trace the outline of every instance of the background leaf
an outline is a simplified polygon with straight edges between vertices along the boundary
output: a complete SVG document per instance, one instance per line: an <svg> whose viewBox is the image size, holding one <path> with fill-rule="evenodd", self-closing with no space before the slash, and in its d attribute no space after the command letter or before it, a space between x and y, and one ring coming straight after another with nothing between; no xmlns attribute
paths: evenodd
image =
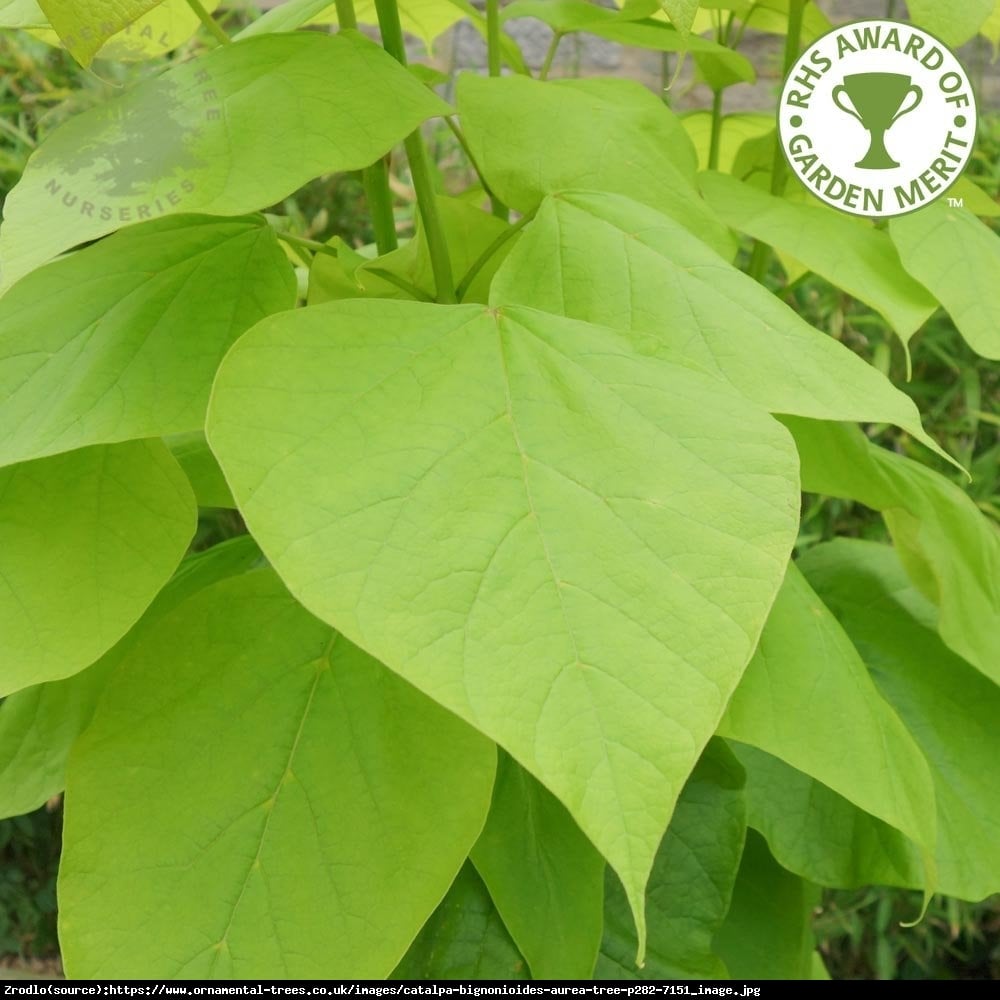
<svg viewBox="0 0 1000 1000"><path fill-rule="evenodd" d="M426 924L391 977L396 980L458 979L514 981L530 979L528 967L506 929L482 880L471 863L467 862L462 868L445 898Z"/></svg>
<svg viewBox="0 0 1000 1000"><path fill-rule="evenodd" d="M821 899L819 889L784 869L776 863L762 837L753 830L747 832L746 842L728 913L714 940L714 947L725 962L731 977L738 980L802 980L812 978L815 941L812 929L812 916Z"/></svg>
<svg viewBox="0 0 1000 1000"><path fill-rule="evenodd" d="M793 431L801 458L803 487L806 491L856 499L870 507L881 510L907 572L926 598L939 606L938 630L946 644L995 682L1000 683L1000 534L965 492L949 480L923 465L872 445L856 427L783 417L783 421Z"/></svg>
<svg viewBox="0 0 1000 1000"><path fill-rule="evenodd" d="M907 0L907 8L913 23L929 31L950 46L957 47L972 38L986 21L992 12L994 0Z"/></svg>
<svg viewBox="0 0 1000 1000"><path fill-rule="evenodd" d="M68 972L73 976L239 978L249 975L288 978L386 977L447 889L485 821L495 764L494 747L300 608L270 571L259 571L206 588L165 617L134 647L109 685L92 724L73 750L68 774L65 853L60 874L60 936Z"/></svg>
<svg viewBox="0 0 1000 1000"><path fill-rule="evenodd" d="M66 0L37 0L40 7L66 47L86 67L107 40L137 20L157 5L161 0Z"/></svg>
<svg viewBox="0 0 1000 1000"><path fill-rule="evenodd" d="M132 629L97 662L74 676L24 689L6 698L0 706L0 817L18 815L36 809L65 788L66 761L73 743L88 724L109 677L127 653L155 621L193 593L218 580L249 570L260 558L260 551L249 536L241 536L202 553L189 556Z"/></svg>
<svg viewBox="0 0 1000 1000"><path fill-rule="evenodd" d="M743 394L771 411L860 420L883 420L901 425L929 447L941 451L923 431L915 405L878 372L836 341L810 326L765 289L724 260L677 223L619 195L584 192L566 192L546 199L494 280L490 298L494 305L518 303L592 322L654 336L666 346L710 372L724 377Z"/></svg>
<svg viewBox="0 0 1000 1000"><path fill-rule="evenodd" d="M524 213L536 207L544 195L573 187L624 194L675 218L715 249L728 255L733 245L729 234L698 195L695 186L696 154L678 118L654 95L634 82L615 79L562 80L545 83L520 77L486 78L467 73L458 78L457 99L467 141L491 189L507 204ZM608 149L628 148L628 157L606 155Z"/></svg>
<svg viewBox="0 0 1000 1000"><path fill-rule="evenodd" d="M240 334L264 316L295 306L295 277L271 229L257 219L225 220L183 216L147 223L122 232L29 275L0 300L0 420L7 430L0 447L0 465L98 444L202 429L210 385L223 355Z"/></svg>
<svg viewBox="0 0 1000 1000"><path fill-rule="evenodd" d="M964 338L979 355L1000 361L1000 305L995 294L1000 277L1000 237L970 211L949 207L946 201L940 200L916 212L890 220L890 233L904 266L910 274L928 288L949 313Z"/></svg>
<svg viewBox="0 0 1000 1000"><path fill-rule="evenodd" d="M749 825L764 836L781 866L817 884L846 889L875 885L920 888L924 883L924 866L916 846L900 831L864 811L817 780L762 751L733 741L730 745L747 773L746 791Z"/></svg>
<svg viewBox="0 0 1000 1000"><path fill-rule="evenodd" d="M195 529L195 503L184 475L161 442L141 441L89 448L0 469L0 631L0 694L70 676L91 664L119 640L138 619L179 564Z"/></svg>
<svg viewBox="0 0 1000 1000"><path fill-rule="evenodd" d="M805 573L857 645L885 697L895 706L930 762L938 799L939 863L943 891L972 901L1000 891L1000 793L993 775L993 764L1000 752L1000 733L996 724L1000 707L1000 688L945 648L927 621L933 621L935 611L912 586L892 548L858 540L844 539L810 549L799 561Z"/></svg>
<svg viewBox="0 0 1000 1000"><path fill-rule="evenodd" d="M501 753L490 815L471 857L536 979L590 979L603 933L604 862L559 801L509 756Z"/></svg>
<svg viewBox="0 0 1000 1000"><path fill-rule="evenodd" d="M274 204L319 174L365 167L390 149L425 119L448 108L384 51L354 32L331 36L310 32L257 37L219 48L143 82L117 99L78 115L52 133L31 158L22 177L6 200L0 242L5 286L66 249L134 223L168 214L199 212L215 215L241 215Z"/></svg>
<svg viewBox="0 0 1000 1000"><path fill-rule="evenodd" d="M718 733L759 748L786 761L907 835L920 847L927 866L926 883L930 892L934 890L934 856L936 841L936 807L934 786L928 765L913 738L877 690L853 644L793 563L788 570L756 651L728 707Z"/></svg>
<svg viewBox="0 0 1000 1000"><path fill-rule="evenodd" d="M648 889L649 954L643 968L635 968L636 939L627 903L619 882L608 872L605 932L595 978L607 980L713 979L726 978L726 968L712 950L713 938L724 921L739 866L746 829L742 768L721 740L711 742L685 785L656 858Z"/></svg>
<svg viewBox="0 0 1000 1000"><path fill-rule="evenodd" d="M699 178L702 193L719 216L731 226L788 254L819 275L879 311L905 343L936 310L938 301L903 269L897 252L887 233L872 228L869 224L819 204L794 204L719 173L705 173Z"/></svg>

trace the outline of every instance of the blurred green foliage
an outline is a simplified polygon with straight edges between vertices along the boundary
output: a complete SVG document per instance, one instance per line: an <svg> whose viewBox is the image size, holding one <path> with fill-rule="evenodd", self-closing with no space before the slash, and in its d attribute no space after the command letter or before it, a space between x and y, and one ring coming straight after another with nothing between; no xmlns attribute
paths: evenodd
<svg viewBox="0 0 1000 1000"><path fill-rule="evenodd" d="M32 814L0 821L0 958L11 956L21 959L50 956L57 951L56 922L56 877L61 840L62 810L57 802L52 809L46 807Z"/></svg>

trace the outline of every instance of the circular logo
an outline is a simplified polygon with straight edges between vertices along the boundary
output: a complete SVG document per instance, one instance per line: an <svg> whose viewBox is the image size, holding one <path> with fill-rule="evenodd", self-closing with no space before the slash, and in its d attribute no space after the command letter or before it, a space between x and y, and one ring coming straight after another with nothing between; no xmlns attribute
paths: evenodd
<svg viewBox="0 0 1000 1000"><path fill-rule="evenodd" d="M970 158L976 133L977 112L972 85L957 57L939 40L913 25L887 20L866 20L843 25L819 38L804 52L785 80L779 107L778 136L793 173L815 195L833 207L855 215L882 218L907 214L938 198L958 179Z"/></svg>

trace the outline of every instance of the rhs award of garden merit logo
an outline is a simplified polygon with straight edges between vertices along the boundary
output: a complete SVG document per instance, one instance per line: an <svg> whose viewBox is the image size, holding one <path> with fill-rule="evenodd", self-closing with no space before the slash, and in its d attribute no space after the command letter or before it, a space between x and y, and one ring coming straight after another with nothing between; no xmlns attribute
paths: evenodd
<svg viewBox="0 0 1000 1000"><path fill-rule="evenodd" d="M811 192L831 206L858 216L882 218L907 214L940 197L958 179L970 158L976 133L977 115L972 85L957 57L940 41L913 25L885 20L867 20L844 25L816 40L801 56L786 79L780 100L778 130L783 150L794 173Z"/></svg>

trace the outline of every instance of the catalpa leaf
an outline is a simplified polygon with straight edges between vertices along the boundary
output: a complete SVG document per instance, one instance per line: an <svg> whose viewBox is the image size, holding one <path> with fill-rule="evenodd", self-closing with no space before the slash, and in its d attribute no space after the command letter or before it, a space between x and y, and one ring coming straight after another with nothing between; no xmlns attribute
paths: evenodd
<svg viewBox="0 0 1000 1000"><path fill-rule="evenodd" d="M536 208L544 195L572 187L625 194L675 218L712 247L727 255L733 250L732 237L698 195L695 185L697 155L678 118L654 95L634 82L616 79L563 80L545 83L521 77L487 78L465 72L458 78L457 99L467 140L490 188L507 204L524 213ZM608 155L612 149L628 149L628 156Z"/></svg>
<svg viewBox="0 0 1000 1000"><path fill-rule="evenodd" d="M937 795L939 836L938 862L942 891L974 901L1000 890L1000 790L995 779L994 764L1000 752L1000 688L946 648L928 622L933 620L934 610L913 587L892 547L857 540L842 539L808 550L799 561L802 569L856 644L881 691L907 724L931 765Z"/></svg>
<svg viewBox="0 0 1000 1000"><path fill-rule="evenodd" d="M815 943L812 927L813 910L820 904L820 889L782 868L774 859L764 839L752 829L748 834L728 914L714 941L714 949L724 961L731 977L740 980L802 980L811 978Z"/></svg>
<svg viewBox="0 0 1000 1000"><path fill-rule="evenodd" d="M689 30L657 20L639 20L624 12L620 13L584 0L516 0L502 9L504 21L524 17L538 18L561 35L577 32L592 34L620 44L666 52L692 52L697 59L711 59L724 85L753 81L755 77L753 66L742 54L696 34L690 34ZM692 0L668 0L668 2L686 4Z"/></svg>
<svg viewBox="0 0 1000 1000"><path fill-rule="evenodd" d="M602 937L605 863L574 822L562 803L506 754L501 754L490 814L471 857L535 979L590 979Z"/></svg>
<svg viewBox="0 0 1000 1000"><path fill-rule="evenodd" d="M448 111L447 106L382 50L353 31L333 36L313 32L260 36L219 48L143 82L115 100L76 116L51 134L30 159L22 177L6 200L0 243L4 286L66 249L130 224L169 214L199 212L224 216L241 215L276 203L314 177L329 172L362 168L377 159L428 117Z"/></svg>
<svg viewBox="0 0 1000 1000"><path fill-rule="evenodd" d="M902 832L867 813L825 785L764 751L734 741L730 745L747 773L746 790L749 826L761 833L781 866L816 884L847 889L875 884L916 889L923 887L925 866L916 847Z"/></svg>
<svg viewBox="0 0 1000 1000"><path fill-rule="evenodd" d="M936 833L934 784L925 758L900 719L881 696L849 638L795 566L791 564L754 655L720 725L719 734L762 749L816 779L906 835L920 847L926 866L926 885L933 892Z"/></svg>
<svg viewBox="0 0 1000 1000"><path fill-rule="evenodd" d="M66 846L60 871L60 940L67 972L74 977L245 978L381 978L389 974L453 880L486 819L495 766L494 746L302 609L269 570L262 570L213 585L175 608L137 642L109 684L93 721L71 754L67 785Z"/></svg>
<svg viewBox="0 0 1000 1000"><path fill-rule="evenodd" d="M856 427L783 417L794 435L801 456L803 488L808 491L855 499L882 512L904 566L924 596L938 606L940 617L937 627L945 643L994 682L1000 684L1000 534L964 490L924 465L872 445Z"/></svg>
<svg viewBox="0 0 1000 1000"><path fill-rule="evenodd" d="M87 66L106 41L140 18L159 4L161 0L71 0L37 0L38 4L62 42L78 61Z"/></svg>
<svg viewBox="0 0 1000 1000"><path fill-rule="evenodd" d="M138 619L179 564L195 528L196 505L184 475L161 442L138 441L109 446L98 446L8 467L0 471L0 696L80 672L113 646Z"/></svg>
<svg viewBox="0 0 1000 1000"><path fill-rule="evenodd" d="M215 581L248 570L260 559L260 551L249 536L242 536L185 559L172 578L132 629L97 662L74 676L22 689L0 703L0 818L25 813L39 807L65 787L66 762L73 743L89 723L109 676L148 627L187 597Z"/></svg>
<svg viewBox="0 0 1000 1000"><path fill-rule="evenodd" d="M622 196L589 192L568 192L546 199L493 281L491 303L518 303L604 325L653 335L682 356L727 379L746 396L771 411L842 420L886 421L902 426L933 450L941 450L922 428L914 402L850 350L809 325L755 281L743 274L676 222Z"/></svg>
<svg viewBox="0 0 1000 1000"><path fill-rule="evenodd" d="M223 363L212 395L207 434L251 531L297 598L391 668L496 741L558 797L622 879L641 928L645 881L675 801L748 661L784 571L798 521L796 459L783 428L720 381L673 362L654 341L534 311L353 299L268 318L239 340Z"/></svg>
<svg viewBox="0 0 1000 1000"><path fill-rule="evenodd" d="M264 316L295 306L294 274L273 233L260 219L227 220L182 216L139 225L30 274L0 300L0 423L7 429L0 446L0 466L95 444L192 431L202 428L211 383L223 355L240 334Z"/></svg>
<svg viewBox="0 0 1000 1000"><path fill-rule="evenodd" d="M1000 277L1000 237L969 210L949 207L942 199L918 211L890 221L890 234L907 271L928 288L949 313L968 344L980 355L1000 361L1000 305L995 294Z"/></svg>
<svg viewBox="0 0 1000 1000"><path fill-rule="evenodd" d="M396 980L471 980L516 981L531 979L527 964L514 943L494 905L486 886L471 863L465 863L445 898L423 928L391 977Z"/></svg>
<svg viewBox="0 0 1000 1000"><path fill-rule="evenodd" d="M172 51L191 38L202 23L187 0L161 0L152 9L103 42L93 58L130 62L153 59ZM62 44L58 34L49 27L42 27L41 30L33 30L32 34L53 45ZM213 12L219 6L220 0L200 0L207 13Z"/></svg>
<svg viewBox="0 0 1000 1000"><path fill-rule="evenodd" d="M742 768L722 741L712 740L686 784L657 854L648 889L649 956L644 966L637 969L634 961L636 940L627 902L619 882L608 872L604 938L594 978L608 980L725 979L726 969L713 952L712 942L725 918L740 862L746 829Z"/></svg>
<svg viewBox="0 0 1000 1000"><path fill-rule="evenodd" d="M897 251L887 233L872 228L870 224L820 204L795 204L718 173L705 173L700 180L701 192L718 215L731 226L786 253L819 275L880 312L905 344L938 307L935 298L903 268Z"/></svg>
<svg viewBox="0 0 1000 1000"><path fill-rule="evenodd" d="M39 28L47 26L48 21L36 0L0 0L0 28Z"/></svg>

